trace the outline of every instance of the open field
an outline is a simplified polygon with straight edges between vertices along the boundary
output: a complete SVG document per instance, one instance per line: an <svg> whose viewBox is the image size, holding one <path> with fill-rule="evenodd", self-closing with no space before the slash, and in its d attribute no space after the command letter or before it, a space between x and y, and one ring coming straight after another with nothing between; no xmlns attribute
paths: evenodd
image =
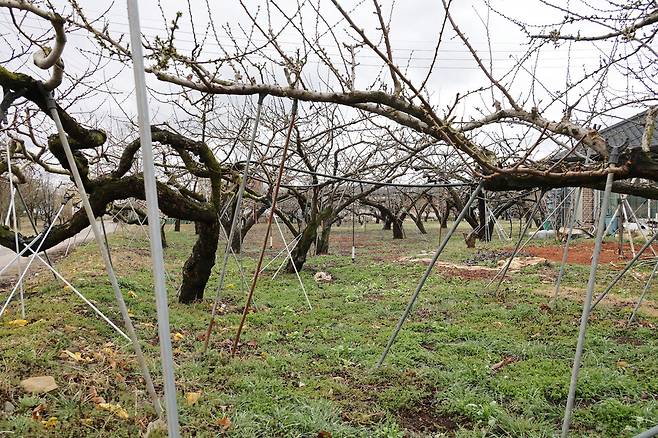
<svg viewBox="0 0 658 438"><path fill-rule="evenodd" d="M289 437L554 436L559 429L565 405L583 294L589 269L587 263L569 266L557 310L548 306L559 264L550 262L514 271L497 296L483 290L492 272L436 267L381 371L372 369L425 267L423 261L438 243L437 223L429 223L429 236L420 236L411 222L406 224L407 238L396 242L376 224L356 228L357 260L351 263L351 227L346 223L333 229L330 255L311 258L301 274L314 310L308 310L294 274L281 274L273 281L274 263L261 278L255 296L256 310L249 314L238 356L231 359L228 353L245 297L236 263L231 261L227 289L222 292L222 308L208 354L200 354L217 281L215 272L202 302L187 306L176 303L175 292L181 267L195 239L190 225L180 233L167 230L166 264L170 275L170 308L183 436ZM131 348L72 293L43 273L30 279L26 295L28 325L17 327L7 323L20 317L15 303L0 321L0 436L139 436L154 418ZM646 266L626 278L591 318L572 428L573 436L631 436L658 423L658 332L658 305L653 294L641 309L638 324L626 328L626 321L650 268ZM129 227L109 236L115 267L158 386L158 349L147 242L138 227ZM62 273L116 322L120 319L95 244L78 246L69 257L57 263ZM440 260L457 264L477 263L485 268L494 267L499 253L513 243L496 241L467 250L462 238L456 235ZM51 374L60 388L42 396L27 395L18 384L23 378ZM249 282L264 228L259 224L246 238L243 261ZM614 261L600 266L598 288L602 289L624 262ZM312 276L316 271L327 271L334 281L317 285ZM112 412L100 407L101 400L126 410ZM556 245L553 241L536 241L536 247ZM275 233L273 254L282 247ZM4 298L10 285L0 286Z"/></svg>

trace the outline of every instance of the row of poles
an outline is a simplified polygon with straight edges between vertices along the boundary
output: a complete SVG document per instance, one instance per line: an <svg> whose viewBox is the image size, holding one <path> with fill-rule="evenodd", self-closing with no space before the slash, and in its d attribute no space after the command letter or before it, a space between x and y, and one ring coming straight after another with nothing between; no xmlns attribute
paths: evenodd
<svg viewBox="0 0 658 438"><path fill-rule="evenodd" d="M140 141L142 151L145 194L160 346L160 355L164 385L164 411L155 388L113 268L108 247L97 223L58 112L58 108L52 92L54 88L44 90L48 109L55 125L94 237L98 245L124 324L127 335L114 325L112 326L131 342L155 410L159 418L166 417L168 435L173 438L180 437L172 347L171 343L163 251L159 225L159 210L142 48L138 5L136 0L127 0L127 4L138 114ZM657 233L639 250L634 258L593 304L593 295L605 226L605 219L619 153L619 149L614 149L609 160L609 169L602 198L588 283L582 312L567 401L562 427L562 437L568 436L575 400L577 382L583 354L588 320L592 310L657 237ZM280 163L272 194L266 231L237 332L230 352L235 355L241 335L254 295L276 211L276 205L290 140L298 109L298 102L294 99ZM265 95L260 94L245 167L238 190L234 213L224 253L219 281L204 344L204 353L208 347L226 275L227 264L242 202ZM391 335L383 352L374 368L380 368L390 351L404 323L409 316L435 264L475 200L480 196L484 184L482 180L472 191L468 200L447 233L442 239ZM532 221L528 219L511 257L488 285L487 289L498 279L495 291L499 289L508 271L512 260L523 247L522 241ZM47 264L38 254L54 221L43 234L21 250L16 236L16 260L28 250L33 254L29 264L36 258ZM557 296L568 256L568 249L574 228L575 214L571 218L561 266L556 285L554 300ZM24 317L22 279L27 271L28 265L15 286L20 287L21 313ZM13 180L10 175L11 204L15 206ZM42 68L48 69L60 61L58 57L50 63L42 64ZM17 227L15 208L11 219L16 231ZM295 266L288 244L285 244L291 263ZM354 223L352 233L353 238L352 257L354 261ZM650 282L658 269L658 263L651 274ZM648 436L655 428L637 436ZM66 199L57 213L58 217L67 201ZM534 208L538 209L543 190ZM31 248L39 240L36 250ZM647 282L642 298L649 286ZM11 170L10 155L7 161ZM106 321L112 323L98 311ZM54 276L59 274L53 269ZM304 290L309 307L310 303Z"/></svg>

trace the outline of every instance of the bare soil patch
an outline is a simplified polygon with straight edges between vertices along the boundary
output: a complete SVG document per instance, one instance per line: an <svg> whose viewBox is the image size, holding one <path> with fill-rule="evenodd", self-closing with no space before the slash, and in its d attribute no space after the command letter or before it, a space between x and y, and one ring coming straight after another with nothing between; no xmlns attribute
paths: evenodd
<svg viewBox="0 0 658 438"><path fill-rule="evenodd" d="M601 254L599 259L600 263L609 263L632 260L633 254L630 244L626 243L623 247L623 257L618 254L619 245L615 242L604 242L602 248ZM594 240L588 240L571 244L568 257L568 263L588 265L591 263L591 258L594 246ZM561 262L563 254L563 245L555 246L527 246L524 250L524 252L533 256L542 257L550 261ZM648 249L642 257L650 258L653 254ZM635 244L636 252L641 246L641 244Z"/></svg>

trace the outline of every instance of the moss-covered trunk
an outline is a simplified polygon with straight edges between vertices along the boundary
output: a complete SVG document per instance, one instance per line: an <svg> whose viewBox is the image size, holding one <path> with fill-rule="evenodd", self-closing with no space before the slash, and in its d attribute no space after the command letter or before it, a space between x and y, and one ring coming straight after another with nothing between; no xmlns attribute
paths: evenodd
<svg viewBox="0 0 658 438"><path fill-rule="evenodd" d="M204 223L206 222L197 222L196 227L198 234L197 240L193 247L191 255L185 263L183 268L182 277L182 283L178 302L186 304L203 298L204 290L210 276L212 268L215 262L215 256L217 249L220 226L218 222Z"/></svg>
<svg viewBox="0 0 658 438"><path fill-rule="evenodd" d="M316 251L316 255L324 255L329 254L329 242L332 225L333 224L329 222L322 225L321 233L319 238L317 242Z"/></svg>
<svg viewBox="0 0 658 438"><path fill-rule="evenodd" d="M392 219L392 223L393 239L402 239L406 236L404 236L403 223L404 219L396 217Z"/></svg>
<svg viewBox="0 0 658 438"><path fill-rule="evenodd" d="M302 232L302 236L299 241L292 254L292 263L289 259L286 269L287 272L294 273L296 267L297 271L302 269L306 261L308 252L313 244L314 244L317 237L317 231L318 225L317 221L313 221L308 223Z"/></svg>

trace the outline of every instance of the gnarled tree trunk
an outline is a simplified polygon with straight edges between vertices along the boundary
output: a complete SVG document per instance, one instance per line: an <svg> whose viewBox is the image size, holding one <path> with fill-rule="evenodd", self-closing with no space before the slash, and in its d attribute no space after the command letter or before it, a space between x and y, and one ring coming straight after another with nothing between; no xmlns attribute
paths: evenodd
<svg viewBox="0 0 658 438"><path fill-rule="evenodd" d="M406 236L404 236L403 223L404 219L396 217L392 219L392 223L393 239L402 239Z"/></svg>
<svg viewBox="0 0 658 438"><path fill-rule="evenodd" d="M332 224L331 222L325 223L324 222L322 226L321 233L317 242L316 249L316 255L324 255L329 254L329 242Z"/></svg>
<svg viewBox="0 0 658 438"><path fill-rule="evenodd" d="M197 222L196 227L198 234L198 238L193 247L191 255L184 264L182 275L182 283L179 298L179 302L185 304L202 299L205 287L211 273L212 267L214 266L219 237L220 225L218 222L205 223L206 222Z"/></svg>

